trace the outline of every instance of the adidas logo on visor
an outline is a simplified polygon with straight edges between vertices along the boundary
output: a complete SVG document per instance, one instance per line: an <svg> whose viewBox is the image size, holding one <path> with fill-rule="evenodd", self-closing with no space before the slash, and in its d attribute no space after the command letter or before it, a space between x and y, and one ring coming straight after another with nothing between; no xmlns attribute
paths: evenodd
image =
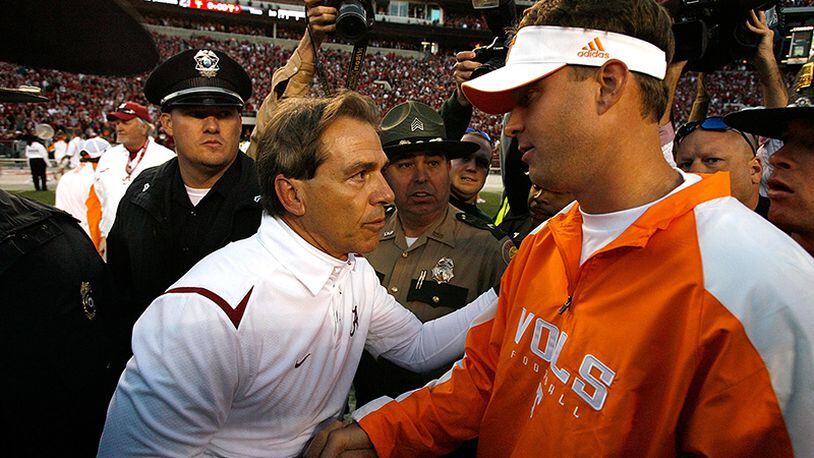
<svg viewBox="0 0 814 458"><path fill-rule="evenodd" d="M583 46L581 51L576 54L580 57L588 57L605 58L609 58L609 53L605 51L605 49L598 36L593 41L588 42L587 46Z"/></svg>

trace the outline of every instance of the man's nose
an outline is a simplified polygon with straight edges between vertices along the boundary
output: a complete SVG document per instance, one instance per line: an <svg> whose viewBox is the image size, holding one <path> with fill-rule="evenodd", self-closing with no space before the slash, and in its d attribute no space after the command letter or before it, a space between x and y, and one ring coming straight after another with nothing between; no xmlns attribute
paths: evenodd
<svg viewBox="0 0 814 458"><path fill-rule="evenodd" d="M779 149L773 154L769 158L769 164L776 169L788 169L791 167L791 163L786 156L785 145Z"/></svg>
<svg viewBox="0 0 814 458"><path fill-rule="evenodd" d="M203 119L204 125L204 131L208 133L219 133L219 122L216 116L209 116Z"/></svg>
<svg viewBox="0 0 814 458"><path fill-rule="evenodd" d="M427 167L422 163L417 163L414 170L413 180L417 182L425 182L429 180L429 175Z"/></svg>
<svg viewBox="0 0 814 458"><path fill-rule="evenodd" d="M390 205L394 203L395 199L394 193L382 173L377 173L377 181L373 195L373 204L376 205L380 204L385 205Z"/></svg>
<svg viewBox="0 0 814 458"><path fill-rule="evenodd" d="M524 114L525 116L524 109L519 107L514 107L510 113L506 123L503 131L505 136L512 137L516 137L523 130Z"/></svg>

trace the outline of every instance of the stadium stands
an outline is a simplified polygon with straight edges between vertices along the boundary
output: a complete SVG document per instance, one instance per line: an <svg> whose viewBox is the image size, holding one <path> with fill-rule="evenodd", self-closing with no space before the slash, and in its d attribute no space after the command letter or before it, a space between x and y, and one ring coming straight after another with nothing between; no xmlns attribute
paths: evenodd
<svg viewBox="0 0 814 458"><path fill-rule="evenodd" d="M22 84L40 86L52 101L48 103L29 105L0 105L0 130L8 138L15 136L15 132L29 130L37 123L46 122L58 128L90 129L103 134L112 130L104 118L104 114L123 100L145 101L141 92L144 75L127 78L108 78L26 68L0 62L0 87L15 87ZM374 98L384 112L397 104L409 99L418 100L437 107L454 91L451 70L454 60L452 52L440 52L425 59L402 57L393 53L368 55L358 90ZM185 38L154 33L163 59L191 46L209 46L223 49L243 64L254 81L254 95L245 108L250 112L256 110L268 90L273 71L284 64L290 52L272 44L253 42L237 35L225 41L218 41L205 35L209 30L244 35L269 35L266 29L252 25L228 25L219 23L147 16L148 23L201 30L201 36ZM742 107L760 105L759 85L755 73L747 66L732 66L707 77L711 113L725 113ZM337 88L343 86L349 56L345 51L323 50L320 55L331 87ZM695 91L695 76L690 72L683 77L677 92L674 117L679 123L687 117ZM472 125L498 138L500 118L476 112ZM277 27L278 38L298 39L301 31ZM372 44L397 48L399 43L377 42ZM312 90L314 94L322 94L321 86L315 83ZM457 22L451 22L466 26L477 23L464 20ZM786 76L790 85L793 78L793 70L789 70Z"/></svg>

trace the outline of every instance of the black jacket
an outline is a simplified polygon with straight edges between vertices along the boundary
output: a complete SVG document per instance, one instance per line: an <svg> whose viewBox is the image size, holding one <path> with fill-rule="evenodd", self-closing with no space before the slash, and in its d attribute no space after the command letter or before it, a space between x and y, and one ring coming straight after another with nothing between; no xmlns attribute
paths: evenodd
<svg viewBox="0 0 814 458"><path fill-rule="evenodd" d="M125 311L121 333L122 359L130 356L130 338L133 324L150 303L176 281L200 259L231 242L251 236L257 231L261 217L260 190L254 160L239 152L237 158L198 206L192 208L181 180L177 158L142 172L128 188L118 207L115 221L107 241L108 263L112 272L117 294ZM183 205L178 202L186 202L186 211L194 215L196 210L207 211L210 220L201 227L195 227L194 233L179 230L178 223Z"/></svg>
<svg viewBox="0 0 814 458"><path fill-rule="evenodd" d="M3 379L0 390L0 419L3 423L4 452L10 456L95 456L105 417L106 409L121 370L110 366L109 326L113 304L107 269L91 241L73 217L59 210L0 190L0 291L3 317L0 321L0 363L3 369Z"/></svg>

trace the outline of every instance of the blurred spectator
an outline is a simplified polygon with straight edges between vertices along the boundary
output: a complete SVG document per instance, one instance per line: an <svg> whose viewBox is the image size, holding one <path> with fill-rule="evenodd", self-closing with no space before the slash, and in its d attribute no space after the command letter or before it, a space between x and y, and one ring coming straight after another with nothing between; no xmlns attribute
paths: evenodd
<svg viewBox="0 0 814 458"><path fill-rule="evenodd" d="M118 206L129 185L144 170L161 164L175 157L174 152L156 143L151 135L154 129L151 118L146 107L134 102L125 102L108 114L107 120L116 124L116 139L119 144L109 150L99 162L95 177L95 189L102 206L102 217L100 228L104 239L108 236L115 220Z"/></svg>
<svg viewBox="0 0 814 458"><path fill-rule="evenodd" d="M46 169L48 162L48 152L44 145L35 136L31 135L26 137L25 157L27 158L36 191L47 191L46 176Z"/></svg>
<svg viewBox="0 0 814 458"><path fill-rule="evenodd" d="M487 134L470 128L461 139L462 142L470 142L478 145L478 150L466 156L451 160L450 173L451 190L450 203L457 208L488 223L492 222L491 217L477 207L478 196L486 181L491 163L492 155L492 148L491 139Z"/></svg>
<svg viewBox="0 0 814 458"><path fill-rule="evenodd" d="M729 172L730 176L732 195L742 203L762 216L767 217L769 206L769 200L759 195L759 186L762 174L761 162L756 155L758 138L729 127L722 118L717 116L684 124L679 129L675 138L674 152L676 165L686 172L701 173Z"/></svg>
<svg viewBox="0 0 814 458"><path fill-rule="evenodd" d="M453 15L448 12L446 12L443 25L444 27L468 29L481 30L488 30L488 27L485 21L481 15L476 13L472 13L462 16Z"/></svg>
<svg viewBox="0 0 814 458"><path fill-rule="evenodd" d="M52 143L51 148L53 152L53 157L59 169L59 175L60 177L66 168L70 158L67 157L67 149L68 145L66 141L66 137L64 131L58 131L55 136L55 141Z"/></svg>
<svg viewBox="0 0 814 458"><path fill-rule="evenodd" d="M529 233L541 224L558 213L570 203L574 201L574 197L570 193L564 192L555 192L532 184L528 196L528 213L509 217L505 219L498 227L506 233L518 247Z"/></svg>
<svg viewBox="0 0 814 458"><path fill-rule="evenodd" d="M80 149L83 143L83 139L81 137L81 129L68 129L68 132L71 137L67 144L64 161L67 159L68 165L67 163L68 168L75 168L79 166L80 153Z"/></svg>
<svg viewBox="0 0 814 458"><path fill-rule="evenodd" d="M110 144L104 138L94 137L83 142L80 153L80 166L65 174L59 181L56 189L55 206L69 213L79 221L81 227L88 235L98 251L101 247L102 238L99 226L102 214L100 202L94 188L94 179L96 167L103 153L110 148Z"/></svg>

